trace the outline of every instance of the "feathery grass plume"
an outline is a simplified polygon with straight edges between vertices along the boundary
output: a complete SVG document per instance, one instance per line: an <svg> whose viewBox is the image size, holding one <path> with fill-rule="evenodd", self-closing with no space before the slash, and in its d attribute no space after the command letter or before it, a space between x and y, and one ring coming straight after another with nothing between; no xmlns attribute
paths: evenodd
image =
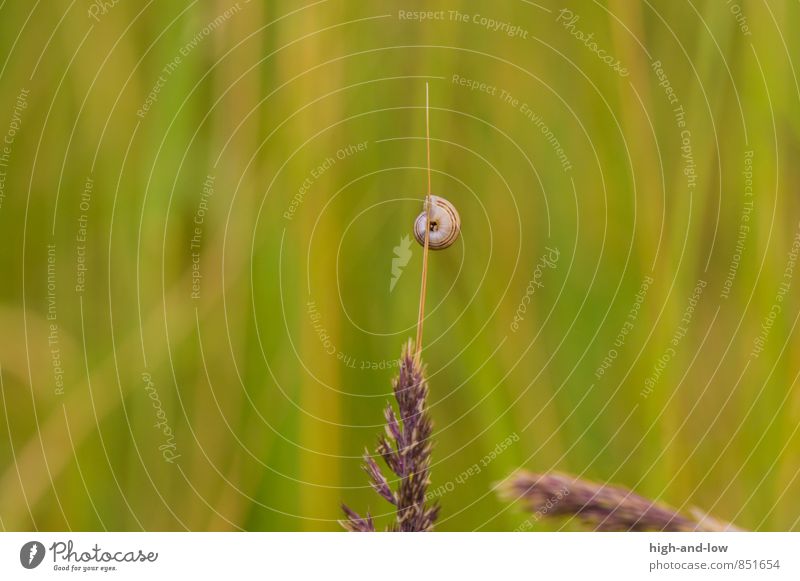
<svg viewBox="0 0 800 581"><path fill-rule="evenodd" d="M688 511L699 524L699 530L710 532L741 532L744 530L732 524L714 517L706 513L697 507L692 507Z"/></svg>
<svg viewBox="0 0 800 581"><path fill-rule="evenodd" d="M363 468L369 477L372 488L384 499L396 507L396 519L388 530L404 532L431 531L440 509L437 504L427 505L425 498L430 481L431 442L432 424L427 408L428 388L422 365L414 355L413 345L410 340L403 351L400 363L399 374L393 381L393 390L398 409L397 414L391 404L387 404L384 414L386 421L385 433L379 437L376 452L384 461L390 470L399 480L398 488L394 491L371 454L365 450ZM347 518L339 522L346 530L357 532L370 532L375 530L371 515L364 518L344 504L343 509Z"/></svg>
<svg viewBox="0 0 800 581"><path fill-rule="evenodd" d="M339 520L340 524L347 530L351 532L375 532L374 523L372 518L368 511L365 518L360 516L359 514L352 510L344 504L342 504L343 511L347 517L347 520Z"/></svg>
<svg viewBox="0 0 800 581"><path fill-rule="evenodd" d="M537 518L565 516L575 517L598 531L661 531L670 532L740 530L733 526L706 517L698 522L621 487L598 484L559 473L536 474L520 470L501 484L498 491L504 500L522 500Z"/></svg>

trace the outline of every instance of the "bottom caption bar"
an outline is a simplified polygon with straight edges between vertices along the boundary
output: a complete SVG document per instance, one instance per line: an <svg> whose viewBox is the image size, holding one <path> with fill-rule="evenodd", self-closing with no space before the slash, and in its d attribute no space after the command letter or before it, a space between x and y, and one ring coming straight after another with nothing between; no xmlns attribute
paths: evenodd
<svg viewBox="0 0 800 581"><path fill-rule="evenodd" d="M490 579L502 575L528 575L543 578L549 575L569 574L570 578L615 579L800 579L797 552L799 533L426 533L408 534L386 533L45 533L31 532L0 534L0 579L174 579L177 575L196 574L205 579L223 575L229 578L385 580Z"/></svg>

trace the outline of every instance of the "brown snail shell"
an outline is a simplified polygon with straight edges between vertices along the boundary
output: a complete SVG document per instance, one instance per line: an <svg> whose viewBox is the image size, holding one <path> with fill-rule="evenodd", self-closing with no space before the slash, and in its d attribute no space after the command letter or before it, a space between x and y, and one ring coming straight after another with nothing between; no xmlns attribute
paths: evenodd
<svg viewBox="0 0 800 581"><path fill-rule="evenodd" d="M456 241L460 232L460 216L452 203L442 197L430 195L430 219L429 248L433 250L439 250L449 247ZM420 245L424 246L425 242L426 214L424 209L415 220L414 229L414 237Z"/></svg>

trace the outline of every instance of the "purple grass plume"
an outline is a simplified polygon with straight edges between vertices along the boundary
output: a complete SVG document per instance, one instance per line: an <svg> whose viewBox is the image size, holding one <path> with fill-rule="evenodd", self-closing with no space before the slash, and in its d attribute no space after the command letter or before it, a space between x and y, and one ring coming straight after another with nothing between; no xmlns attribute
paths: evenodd
<svg viewBox="0 0 800 581"><path fill-rule="evenodd" d="M430 481L431 443L432 423L427 408L428 386L421 363L415 359L413 346L410 340L404 348L400 362L399 374L393 381L393 390L397 405L397 413L390 403L383 412L386 422L385 433L379 437L375 454L381 457L391 472L397 477L398 485L394 490L369 451L365 450L363 467L375 492L385 500L395 506L395 521L387 530L403 532L431 531L438 515L439 505L427 504L425 497ZM371 532L375 530L374 523L368 512L365 519L346 505L342 505L346 519L339 522L345 529L355 532Z"/></svg>
<svg viewBox="0 0 800 581"><path fill-rule="evenodd" d="M694 512L696 520L690 519L674 510L642 497L624 488L594 483L560 473L537 474L524 471L519 471L499 485L499 493L504 500L521 500L537 520L544 517L574 517L597 531L654 531L675 532L698 531L732 531L741 530L732 525L712 518L698 511Z"/></svg>

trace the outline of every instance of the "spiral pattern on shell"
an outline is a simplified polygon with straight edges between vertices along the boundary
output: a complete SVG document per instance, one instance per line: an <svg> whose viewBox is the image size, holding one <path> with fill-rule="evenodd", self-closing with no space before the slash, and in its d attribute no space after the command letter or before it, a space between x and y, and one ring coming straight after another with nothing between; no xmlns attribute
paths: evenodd
<svg viewBox="0 0 800 581"><path fill-rule="evenodd" d="M442 197L430 195L430 223L429 248L435 250L443 249L452 245L458 237L460 232L460 216L452 203ZM415 220L414 233L415 238L420 245L425 246L426 213L424 209Z"/></svg>

